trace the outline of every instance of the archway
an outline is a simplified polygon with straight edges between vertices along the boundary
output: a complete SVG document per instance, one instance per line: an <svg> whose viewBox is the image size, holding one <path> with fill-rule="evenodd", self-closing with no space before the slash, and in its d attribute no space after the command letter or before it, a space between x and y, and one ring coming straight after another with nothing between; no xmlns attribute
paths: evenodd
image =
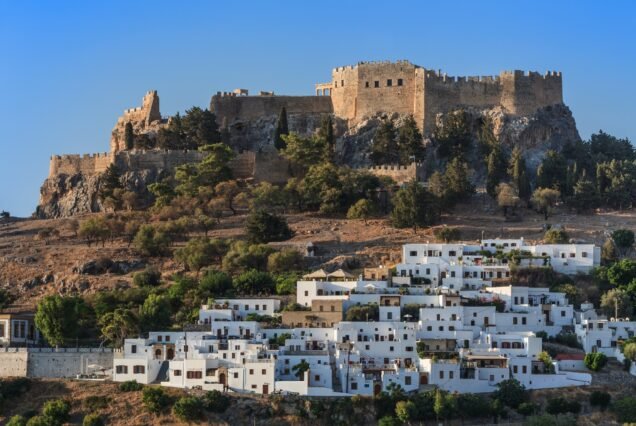
<svg viewBox="0 0 636 426"><path fill-rule="evenodd" d="M162 356L162 350L159 348L158 347L155 351L155 357L156 359L160 359Z"/></svg>
<svg viewBox="0 0 636 426"><path fill-rule="evenodd" d="M167 351L167 358L168 360L172 360L174 357L174 349L172 348L168 348Z"/></svg>
<svg viewBox="0 0 636 426"><path fill-rule="evenodd" d="M224 373L220 373L219 376L219 383L220 383L225 386L226 384L226 374Z"/></svg>
<svg viewBox="0 0 636 426"><path fill-rule="evenodd" d="M374 386L374 395L378 395L382 390L382 384L380 383L375 383Z"/></svg>

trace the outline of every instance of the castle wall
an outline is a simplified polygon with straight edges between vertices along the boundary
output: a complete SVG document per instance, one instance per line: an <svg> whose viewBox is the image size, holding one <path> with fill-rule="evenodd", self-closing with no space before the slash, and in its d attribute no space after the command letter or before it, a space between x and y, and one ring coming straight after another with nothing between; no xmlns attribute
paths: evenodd
<svg viewBox="0 0 636 426"><path fill-rule="evenodd" d="M194 150L151 150L147 151L124 151L117 153L115 162L120 170L136 170L159 169L170 170L180 165L188 163L199 162L205 157L205 153Z"/></svg>
<svg viewBox="0 0 636 426"><path fill-rule="evenodd" d="M293 113L332 113L333 110L330 97L326 96L234 96L231 94L217 94L212 97L210 104L210 110L216 114L218 124L222 124L225 120L228 124L238 121L256 120L263 117L272 116L278 116L282 108L285 107L288 114Z"/></svg>
<svg viewBox="0 0 636 426"><path fill-rule="evenodd" d="M55 155L50 158L50 166L49 177L61 174L72 175L81 173L86 175L100 173L106 170L113 160L113 156L108 153L95 153L97 154L72 155Z"/></svg>
<svg viewBox="0 0 636 426"><path fill-rule="evenodd" d="M349 120L354 119L357 115L357 98L359 87L358 66L345 66L336 68L332 70L332 80L330 97L335 115L341 118Z"/></svg>
<svg viewBox="0 0 636 426"><path fill-rule="evenodd" d="M551 105L563 103L562 90L562 76L560 72L549 72L543 75L536 72L525 73L522 71L514 71L510 72L502 72L500 76L502 83L502 88L501 105L512 114L521 115L531 114L539 108Z"/></svg>
<svg viewBox="0 0 636 426"><path fill-rule="evenodd" d="M422 181L424 180L424 169L422 163L412 163L406 166L398 165L382 165L370 167L366 169L369 173L379 177L388 177L394 180L398 185L402 185L413 180Z"/></svg>

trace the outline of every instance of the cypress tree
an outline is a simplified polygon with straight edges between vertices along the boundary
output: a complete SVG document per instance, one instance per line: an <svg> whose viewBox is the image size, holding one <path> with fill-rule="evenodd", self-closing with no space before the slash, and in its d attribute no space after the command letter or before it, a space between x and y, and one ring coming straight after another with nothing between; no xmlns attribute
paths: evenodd
<svg viewBox="0 0 636 426"><path fill-rule="evenodd" d="M288 135L289 133L288 122L286 109L287 108L283 107L280 112L275 132L274 141L274 145L276 149L280 151L286 147L286 144L282 137L284 135Z"/></svg>
<svg viewBox="0 0 636 426"><path fill-rule="evenodd" d="M531 196L531 191L529 177L528 179L526 164L520 149L516 147L512 153L510 165L508 171L520 199L528 202Z"/></svg>
<svg viewBox="0 0 636 426"><path fill-rule="evenodd" d="M396 164L399 160L399 150L396 138L396 130L392 119L384 119L377 129L373 140L373 144L371 148L371 160L376 164Z"/></svg>
<svg viewBox="0 0 636 426"><path fill-rule="evenodd" d="M494 146L487 158L487 170L486 189L488 194L492 197L497 197L496 188L506 175L506 162L502 151L499 146Z"/></svg>
<svg viewBox="0 0 636 426"><path fill-rule="evenodd" d="M323 117L319 131L319 136L325 140L331 161L335 161L335 138L333 126L333 121L331 115L326 115L328 116Z"/></svg>
<svg viewBox="0 0 636 426"><path fill-rule="evenodd" d="M133 127L131 122L127 122L125 126L124 138L125 142L125 146L127 150L129 150L133 149L134 143L134 134Z"/></svg>
<svg viewBox="0 0 636 426"><path fill-rule="evenodd" d="M417 124L412 115L409 115L404 122L404 123L398 130L398 143L400 154L400 159L402 164L409 164L414 161L420 161L424 159L424 146L422 142L423 137L417 126Z"/></svg>
<svg viewBox="0 0 636 426"><path fill-rule="evenodd" d="M102 184L99 191L99 195L102 200L104 200L109 197L113 197L114 190L123 188L120 179L120 173L118 167L113 163L111 163L103 174L102 180Z"/></svg>

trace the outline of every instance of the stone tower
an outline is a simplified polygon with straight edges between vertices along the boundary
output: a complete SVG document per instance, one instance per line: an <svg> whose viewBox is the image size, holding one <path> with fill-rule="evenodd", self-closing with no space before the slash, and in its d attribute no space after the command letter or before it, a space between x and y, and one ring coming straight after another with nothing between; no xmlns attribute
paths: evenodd
<svg viewBox="0 0 636 426"><path fill-rule="evenodd" d="M135 134L141 133L150 127L161 122L159 98L158 94L156 90L152 90L147 92L143 98L141 107L131 108L124 111L123 115L119 117L117 122L111 133L110 149L113 154L126 149L124 137L126 123L130 122L133 126Z"/></svg>

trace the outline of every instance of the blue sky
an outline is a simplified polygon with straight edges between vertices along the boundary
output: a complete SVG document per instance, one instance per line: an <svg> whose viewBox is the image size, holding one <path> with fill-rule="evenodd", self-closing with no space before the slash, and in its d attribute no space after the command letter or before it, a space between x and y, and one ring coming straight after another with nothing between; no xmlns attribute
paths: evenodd
<svg viewBox="0 0 636 426"><path fill-rule="evenodd" d="M110 132L118 116L126 108L139 105L143 94L151 88L159 91L163 116L197 105L208 106L210 96L217 91L243 87L253 90L272 90L282 94L312 94L314 83L329 80L331 68L364 60L407 59L426 68L441 69L451 75L491 75L505 69L560 70L564 76L564 99L573 111L581 135L585 138L598 129L636 141L636 84L636 3L627 1L602 2L572 1L513 1L445 2L305 1L237 2L171 1L38 2L4 0L0 6L0 208L20 216L31 215L37 204L40 186L47 174L51 154L107 152Z"/></svg>

